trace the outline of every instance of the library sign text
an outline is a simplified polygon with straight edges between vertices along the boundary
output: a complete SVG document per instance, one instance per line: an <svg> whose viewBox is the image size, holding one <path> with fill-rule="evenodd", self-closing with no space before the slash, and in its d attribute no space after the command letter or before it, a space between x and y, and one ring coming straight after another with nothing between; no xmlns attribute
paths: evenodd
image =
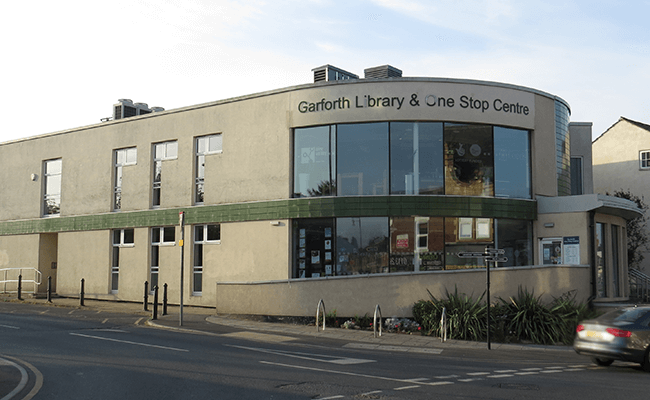
<svg viewBox="0 0 650 400"><path fill-rule="evenodd" d="M452 109L458 107L471 110L479 111L483 113L490 110L506 113L524 115L529 115L531 111L529 106L515 102L511 102L498 98L491 100L466 95L462 95L456 98L452 97L442 97L430 94L423 97L414 92L409 98L402 96L383 97L367 95L360 96L358 95L353 98L341 97L334 99L323 98L317 102L301 101L298 105L298 112L303 113L324 112L337 110L371 108L392 108L399 110L408 107L431 107Z"/></svg>

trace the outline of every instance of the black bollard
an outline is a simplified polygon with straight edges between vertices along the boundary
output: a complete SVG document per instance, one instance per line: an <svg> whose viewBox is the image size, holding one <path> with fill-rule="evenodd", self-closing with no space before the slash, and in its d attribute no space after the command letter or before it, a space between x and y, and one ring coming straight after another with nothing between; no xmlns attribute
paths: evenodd
<svg viewBox="0 0 650 400"><path fill-rule="evenodd" d="M167 302L168 304L167 293L168 285L166 282L163 286L163 311L162 315L167 315Z"/></svg>
<svg viewBox="0 0 650 400"><path fill-rule="evenodd" d="M157 320L158 314L158 287L157 285L153 287L154 294L153 313L152 320Z"/></svg>
<svg viewBox="0 0 650 400"><path fill-rule="evenodd" d="M84 289L85 279L82 278L81 281L80 301L80 306L84 306L84 296L85 294Z"/></svg>
<svg viewBox="0 0 650 400"><path fill-rule="evenodd" d="M22 300L22 275L19 275L18 280L17 296L18 300Z"/></svg>
<svg viewBox="0 0 650 400"><path fill-rule="evenodd" d="M145 281L144 284L144 311L148 311L148 281Z"/></svg>
<svg viewBox="0 0 650 400"><path fill-rule="evenodd" d="M52 288L52 277L50 276L48 277L47 294L47 301L48 303L52 303L52 292L51 294Z"/></svg>

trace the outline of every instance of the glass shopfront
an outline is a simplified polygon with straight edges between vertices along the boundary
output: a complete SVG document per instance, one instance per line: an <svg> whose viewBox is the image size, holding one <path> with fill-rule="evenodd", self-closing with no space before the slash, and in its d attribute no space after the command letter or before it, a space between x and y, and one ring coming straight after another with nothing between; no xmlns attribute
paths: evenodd
<svg viewBox="0 0 650 400"><path fill-rule="evenodd" d="M294 197L400 195L455 195L488 197L531 198L531 172L529 131L488 125L457 124L434 122L382 122L377 123L343 124L294 129Z"/></svg>
<svg viewBox="0 0 650 400"><path fill-rule="evenodd" d="M486 267L483 259L463 258L458 257L458 252L483 252L486 247L496 247L504 250L508 260L498 266L520 266L532 264L532 221L482 218L409 216L405 217L359 217L298 219L293 221L294 264L292 278L305 278L365 274L451 270Z"/></svg>

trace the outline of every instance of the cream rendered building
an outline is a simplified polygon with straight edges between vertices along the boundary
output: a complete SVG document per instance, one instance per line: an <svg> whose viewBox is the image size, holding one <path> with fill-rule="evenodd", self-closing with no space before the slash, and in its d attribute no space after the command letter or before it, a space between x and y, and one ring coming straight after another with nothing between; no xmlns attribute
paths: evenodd
<svg viewBox="0 0 650 400"><path fill-rule="evenodd" d="M53 280L57 295L78 297L83 278L86 298L141 302L146 281L152 286L168 283L170 303L179 303L182 253L185 305L216 307L217 312L276 315L312 315L320 299L342 316L364 315L380 305L384 315L408 316L415 301L453 289L478 296L485 290L486 259L460 257L465 253L500 248L498 267L491 271L492 295L506 298L522 287L550 299L571 291L580 300L616 301L626 298L625 220L639 214L631 202L591 193L588 183L579 196L571 196L571 137L591 137L590 124L569 124L569 105L559 97L534 89L502 83L442 78L407 78L390 65L365 70L365 79L328 65L314 69L314 83L165 111L124 100L115 105L114 119L100 123L0 144L0 270L32 269ZM590 165L585 164L579 179L589 181ZM599 234L607 230L609 239L606 243ZM609 261L600 260L606 247ZM179 213L185 214L181 232Z"/></svg>
<svg viewBox="0 0 650 400"><path fill-rule="evenodd" d="M595 190L599 193L613 193L617 191L628 191L641 198L647 203L650 199L650 125L649 125L622 117L619 120L593 142L593 159L594 181ZM644 258L640 264L638 269L650 275L650 251L646 249L642 254ZM650 225L646 229L650 234Z"/></svg>

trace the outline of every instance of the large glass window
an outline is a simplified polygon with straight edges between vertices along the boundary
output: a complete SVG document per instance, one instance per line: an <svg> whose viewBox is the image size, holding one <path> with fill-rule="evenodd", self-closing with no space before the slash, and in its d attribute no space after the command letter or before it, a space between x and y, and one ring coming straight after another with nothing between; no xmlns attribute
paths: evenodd
<svg viewBox="0 0 650 400"><path fill-rule="evenodd" d="M483 125L445 124L444 133L445 194L450 195L479 196L494 196L494 163L493 148L492 127Z"/></svg>
<svg viewBox="0 0 650 400"><path fill-rule="evenodd" d="M367 124L343 124L337 126L337 195L342 196L369 195L388 195L388 166L389 162L388 139L388 123L369 123Z"/></svg>
<svg viewBox="0 0 650 400"><path fill-rule="evenodd" d="M522 130L499 127L494 127L494 188L495 196L499 197L522 198L531 198L530 155L529 134L527 130Z"/></svg>
<svg viewBox="0 0 650 400"><path fill-rule="evenodd" d="M528 199L532 197L530 140L528 131L487 125L444 123L438 122L384 122L376 123L343 124L294 129L294 197L399 195L433 195L492 196Z"/></svg>
<svg viewBox="0 0 650 400"><path fill-rule="evenodd" d="M493 220L489 218L477 218L463 217L455 218L445 218L445 269L460 269L485 267L485 261L480 258L462 258L457 255L461 252L484 252L486 247L494 247L493 224Z"/></svg>
<svg viewBox="0 0 650 400"><path fill-rule="evenodd" d="M336 218L336 238L337 258L336 269L337 275L347 275L380 273L389 272L388 261L389 234L387 217L368 217L364 218Z"/></svg>
<svg viewBox="0 0 650 400"><path fill-rule="evenodd" d="M505 250L504 256L508 259L505 263L500 263L499 266L521 266L532 265L533 261L532 246L532 241L533 237L532 230L532 222L523 220L499 219L496 222L496 237L497 241L496 248Z"/></svg>
<svg viewBox="0 0 650 400"><path fill-rule="evenodd" d="M294 261L293 278L306 278L343 275L429 271L477 268L484 268L486 264L483 258L462 258L457 255L461 252L484 252L487 247L503 249L508 260L498 263L498 267L533 265L532 246L532 222L524 220L494 220L489 218L404 216L406 217L369 217L298 219L293 222Z"/></svg>
<svg viewBox="0 0 650 400"><path fill-rule="evenodd" d="M431 271L444 269L444 218L428 217L396 217L390 219L390 253L389 266L390 272L411 271Z"/></svg>
<svg viewBox="0 0 650 400"><path fill-rule="evenodd" d="M444 189L442 157L443 151L443 123L393 122L390 126L390 142L391 194L444 194Z"/></svg>
<svg viewBox="0 0 650 400"><path fill-rule="evenodd" d="M56 159L45 161L43 165L44 175L43 215L46 216L60 215L61 195L61 186L62 164L62 159Z"/></svg>
<svg viewBox="0 0 650 400"><path fill-rule="evenodd" d="M336 194L336 126L321 126L320 127L295 129L294 148L294 197L332 196Z"/></svg>
<svg viewBox="0 0 650 400"><path fill-rule="evenodd" d="M296 243L294 257L296 261L293 277L306 278L337 275L335 267L334 220L330 218L328 219L318 219L298 220L294 226L294 242Z"/></svg>

